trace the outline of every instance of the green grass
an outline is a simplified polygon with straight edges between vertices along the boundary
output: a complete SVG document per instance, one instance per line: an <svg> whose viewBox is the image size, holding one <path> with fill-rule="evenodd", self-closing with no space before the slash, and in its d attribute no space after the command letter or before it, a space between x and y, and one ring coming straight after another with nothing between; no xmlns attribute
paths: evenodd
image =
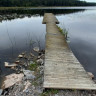
<svg viewBox="0 0 96 96"><path fill-rule="evenodd" d="M68 39L68 32L64 27L63 29L58 26L59 31L64 35L66 40Z"/></svg>
<svg viewBox="0 0 96 96"><path fill-rule="evenodd" d="M56 89L49 89L51 90L47 90L40 95L43 96L50 96L50 94L57 94L58 92L58 90Z"/></svg>
<svg viewBox="0 0 96 96"><path fill-rule="evenodd" d="M38 66L36 62L33 62L33 63L29 65L29 70L34 71L36 70Z"/></svg>

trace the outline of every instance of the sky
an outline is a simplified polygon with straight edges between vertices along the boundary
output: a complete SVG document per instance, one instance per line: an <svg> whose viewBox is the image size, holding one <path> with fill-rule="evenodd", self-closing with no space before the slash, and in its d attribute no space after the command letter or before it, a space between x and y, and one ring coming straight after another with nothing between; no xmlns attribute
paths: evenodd
<svg viewBox="0 0 96 96"><path fill-rule="evenodd" d="M96 2L96 0L80 0L83 1L92 2Z"/></svg>

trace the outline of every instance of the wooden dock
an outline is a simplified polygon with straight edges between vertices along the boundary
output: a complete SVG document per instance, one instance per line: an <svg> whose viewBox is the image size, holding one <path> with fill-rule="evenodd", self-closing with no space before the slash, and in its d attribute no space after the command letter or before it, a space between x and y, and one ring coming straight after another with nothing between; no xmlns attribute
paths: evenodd
<svg viewBox="0 0 96 96"><path fill-rule="evenodd" d="M51 13L45 13L43 21L43 24L46 24L46 32L47 30L46 37L46 42L45 57L44 74L44 82L43 86L44 88L48 88L65 89L78 89L83 90L81 89L90 90L96 90L96 85L87 73L83 67L74 55L71 50L68 46L64 37L59 31L59 30L56 24L60 24L59 23L55 16Z"/></svg>

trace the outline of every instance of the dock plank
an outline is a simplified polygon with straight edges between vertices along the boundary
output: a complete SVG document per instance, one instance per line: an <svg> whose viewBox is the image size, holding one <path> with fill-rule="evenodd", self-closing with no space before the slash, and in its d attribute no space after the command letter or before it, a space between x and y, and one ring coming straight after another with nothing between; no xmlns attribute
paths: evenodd
<svg viewBox="0 0 96 96"><path fill-rule="evenodd" d="M46 32L47 30L46 36L46 40L45 57L44 74L44 82L43 86L44 88L48 88L65 89L79 89L92 90L96 90L96 84L94 82L87 73L83 67L74 55L70 48L69 47L65 39L64 35L63 35L60 33L58 28L56 24L60 23L59 22L56 18L52 13L47 13L44 15L43 24L46 24Z"/></svg>

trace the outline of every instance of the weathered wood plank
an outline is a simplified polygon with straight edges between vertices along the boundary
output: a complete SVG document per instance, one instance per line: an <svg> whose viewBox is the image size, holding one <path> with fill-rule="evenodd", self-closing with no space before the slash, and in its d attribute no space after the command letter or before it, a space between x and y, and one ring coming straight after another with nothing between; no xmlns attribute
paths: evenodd
<svg viewBox="0 0 96 96"><path fill-rule="evenodd" d="M56 24L58 24L59 23L55 16L51 13L46 13L44 16L43 23L46 24L46 29L47 33L46 34L46 41L45 58L45 63L44 67L45 65L44 74L44 82L43 86L44 88L48 88L65 89L81 89L92 90L96 90L96 84L91 79L83 67L74 55L68 46L68 45L63 35L60 33L58 28Z"/></svg>

